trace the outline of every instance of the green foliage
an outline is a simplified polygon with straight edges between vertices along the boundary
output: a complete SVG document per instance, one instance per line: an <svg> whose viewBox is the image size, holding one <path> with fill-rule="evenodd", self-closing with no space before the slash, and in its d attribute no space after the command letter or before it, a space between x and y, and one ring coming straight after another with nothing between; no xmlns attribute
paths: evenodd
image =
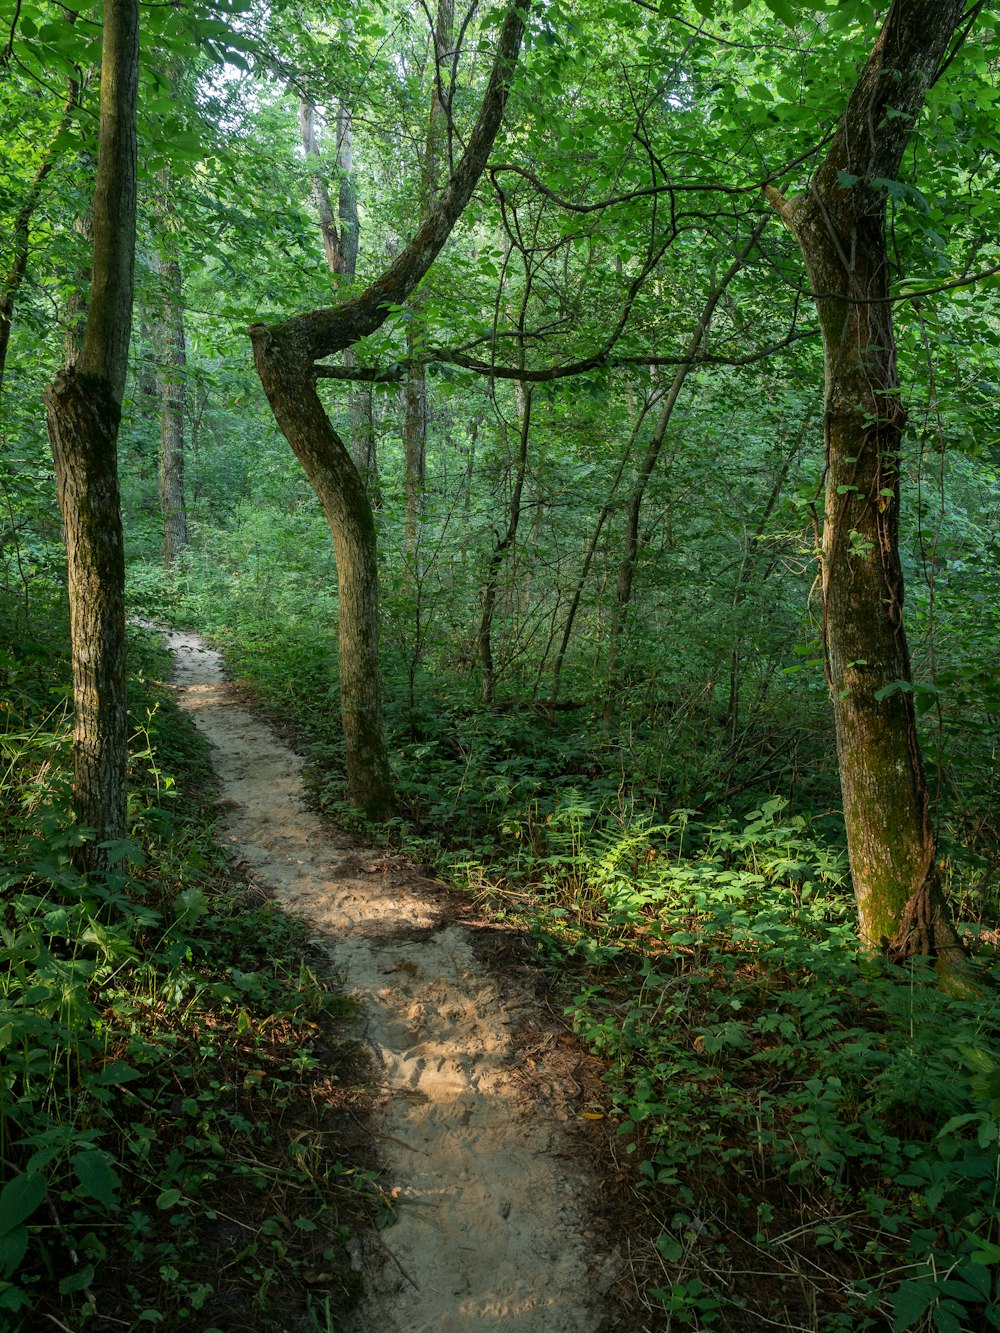
<svg viewBox="0 0 1000 1333"><path fill-rule="evenodd" d="M609 1062L609 1092L624 1150L637 1155L651 1210L665 1225L657 1253L670 1264L672 1283L658 1291L664 1313L700 1327L726 1321L732 1273L748 1262L759 1274L758 1309L769 1320L803 1321L810 1302L844 1301L844 1326L909 1328L964 1329L983 1318L993 1328L1000 1313L991 1271L1000 1225L996 1057L997 1005L944 996L918 963L906 974L858 957L846 901L830 892L843 880L844 862L775 800L738 825L700 827L685 819L608 847L575 848L572 874L560 878L561 896L538 916L541 944L583 986L568 1009L578 1030ZM800 1296L774 1293L787 1273L801 1271L801 1255L809 1265ZM612 867L622 851L633 860L626 888Z"/></svg>
<svg viewBox="0 0 1000 1333"><path fill-rule="evenodd" d="M343 1307L354 1284L344 1248L356 1219L384 1206L371 1177L330 1153L350 1106L362 1100L363 1061L330 1041L350 1006L311 971L304 931L231 876L199 806L211 802L206 749L166 695L143 680L163 668L163 653L138 637L133 646L130 838L115 849L111 871L83 876L72 866L71 849L88 835L67 817L68 747L65 696L64 620L57 608L34 603L35 617L51 615L50 634L5 661L0 803L4 833L0 851L0 1180L0 1309L4 1328L31 1330L43 1313L75 1321L114 1306L137 1326L210 1327L243 1308L261 1329L284 1320L307 1271L326 1273L326 1300ZM322 1158L308 1147L323 1140Z"/></svg>
<svg viewBox="0 0 1000 1333"><path fill-rule="evenodd" d="M990 1283L999 1237L996 1005L943 995L919 962L903 973L858 954L842 833L837 818L795 812L785 797L772 797L736 816L710 818L671 802L655 780L601 736L589 711L517 704L484 711L454 677L420 675L413 700L390 672L392 726L404 816L387 834L473 892L488 911L532 928L542 957L567 988L567 1011L581 1037L608 1063L608 1109L623 1154L634 1162L656 1246L636 1258L647 1301L676 1326L723 1327L746 1307L783 1326L803 1326L812 1307L838 1312L836 1327L964 1329L994 1318L998 1295ZM267 632L242 603L223 610L217 581L212 594L241 674L310 743L318 799L344 818L335 708L329 701L329 639L319 655L321 617L307 617L291 577L267 601Z"/></svg>

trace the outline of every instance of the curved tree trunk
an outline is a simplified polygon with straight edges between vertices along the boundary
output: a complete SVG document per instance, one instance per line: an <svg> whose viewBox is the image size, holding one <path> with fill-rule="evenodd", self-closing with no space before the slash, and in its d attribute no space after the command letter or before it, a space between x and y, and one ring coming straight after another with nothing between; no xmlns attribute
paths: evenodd
<svg viewBox="0 0 1000 1333"><path fill-rule="evenodd" d="M74 730L73 739L75 813L80 824L93 830L95 840L80 851L83 864L96 867L107 860L100 843L125 837L127 737L125 683L124 561L120 514L116 448L131 329L136 202L136 106L139 56L137 0L105 0L98 159L93 212L93 276L86 327L79 358L58 375L46 395L49 432L56 471L59 500L66 532L73 669Z"/></svg>
<svg viewBox="0 0 1000 1333"><path fill-rule="evenodd" d="M393 795L383 726L378 651L377 571L374 518L362 478L345 444L330 423L316 390L320 359L340 353L382 326L390 316L390 307L405 302L437 256L474 191L500 125L521 44L527 8L514 3L506 14L490 79L464 153L436 203L398 257L363 293L338 305L296 316L274 326L258 324L249 329L258 374L279 426L303 466L323 505L334 539L340 601L340 677L350 799L377 818L392 813Z"/></svg>
<svg viewBox="0 0 1000 1333"><path fill-rule="evenodd" d="M961 0L895 0L842 118L836 136L807 193L787 202L771 189L769 197L799 242L815 297L824 340L826 480L822 572L826 664L834 707L847 838L863 941L872 948L888 948L898 958L925 953L948 969L963 966L964 952L949 919L940 888L927 789L916 728L909 653L902 616L904 586L898 547L901 437L905 421L897 369L886 236L886 181L896 181L911 132L964 11Z"/></svg>

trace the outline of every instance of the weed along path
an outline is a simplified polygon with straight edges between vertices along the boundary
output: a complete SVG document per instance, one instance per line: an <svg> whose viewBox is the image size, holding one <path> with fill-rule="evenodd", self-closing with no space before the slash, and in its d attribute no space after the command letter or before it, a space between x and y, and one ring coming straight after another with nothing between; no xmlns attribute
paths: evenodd
<svg viewBox="0 0 1000 1333"><path fill-rule="evenodd" d="M614 1281L619 1261L603 1249L587 1205L596 1187L576 1163L566 1126L573 1087L539 1102L531 1095L518 1050L519 1034L538 1019L527 987L477 958L473 930L448 919L446 898L380 852L361 847L306 808L300 759L257 716L243 707L223 679L221 658L192 634L170 633L178 698L213 745L223 801L223 834L258 883L272 889L285 908L309 919L343 984L363 1002L363 1036L373 1051L387 1091L384 1121L378 1126L387 1181L401 1202L398 1222L374 1240L365 1258L369 1292L354 1324L355 1333L451 1333L497 1326L519 1333L596 1333L614 1326L600 1299Z"/></svg>

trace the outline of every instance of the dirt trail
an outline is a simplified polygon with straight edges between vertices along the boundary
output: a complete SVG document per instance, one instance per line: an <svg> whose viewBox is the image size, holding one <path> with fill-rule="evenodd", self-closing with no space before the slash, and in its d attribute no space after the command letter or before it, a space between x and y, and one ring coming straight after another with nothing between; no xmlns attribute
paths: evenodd
<svg viewBox="0 0 1000 1333"><path fill-rule="evenodd" d="M472 931L448 921L440 902L390 867L390 859L343 836L305 807L301 772L304 762L238 701L223 680L221 658L190 633L169 635L179 699L214 746L224 806L223 834L259 882L271 888L288 909L309 918L342 983L364 1003L364 1037L376 1055L389 1095L381 1131L388 1176L403 1201L400 1219L365 1258L370 1292L354 1325L355 1333L452 1333L501 1323L519 1333L597 1333L608 1325L598 1306L614 1275L614 1260L601 1250L586 1204L595 1187L571 1159L571 1144L558 1116L526 1095L512 1046L519 1025L532 1016L532 997L495 975L474 954Z"/></svg>

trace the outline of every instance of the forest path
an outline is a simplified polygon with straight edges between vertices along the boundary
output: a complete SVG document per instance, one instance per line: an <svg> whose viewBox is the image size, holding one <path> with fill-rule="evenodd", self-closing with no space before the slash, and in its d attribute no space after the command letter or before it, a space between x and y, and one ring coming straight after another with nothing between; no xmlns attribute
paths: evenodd
<svg viewBox="0 0 1000 1333"><path fill-rule="evenodd" d="M388 1179L402 1203L398 1222L376 1240L365 1260L370 1289L352 1328L360 1333L452 1333L502 1324L519 1333L597 1333L611 1324L598 1307L620 1261L602 1248L587 1204L599 1188L573 1160L574 1149L564 1124L573 1114L574 1079L539 1100L524 1077L525 1031L532 1047L557 1044L556 1033L545 1034L528 985L478 959L472 930L449 919L446 896L381 851L363 847L307 809L302 782L303 761L240 701L223 679L221 656L192 634L170 632L178 700L213 745L223 801L222 834L258 882L272 890L285 908L309 920L343 985L363 1003L363 1038L375 1054L387 1093L381 1136Z"/></svg>

